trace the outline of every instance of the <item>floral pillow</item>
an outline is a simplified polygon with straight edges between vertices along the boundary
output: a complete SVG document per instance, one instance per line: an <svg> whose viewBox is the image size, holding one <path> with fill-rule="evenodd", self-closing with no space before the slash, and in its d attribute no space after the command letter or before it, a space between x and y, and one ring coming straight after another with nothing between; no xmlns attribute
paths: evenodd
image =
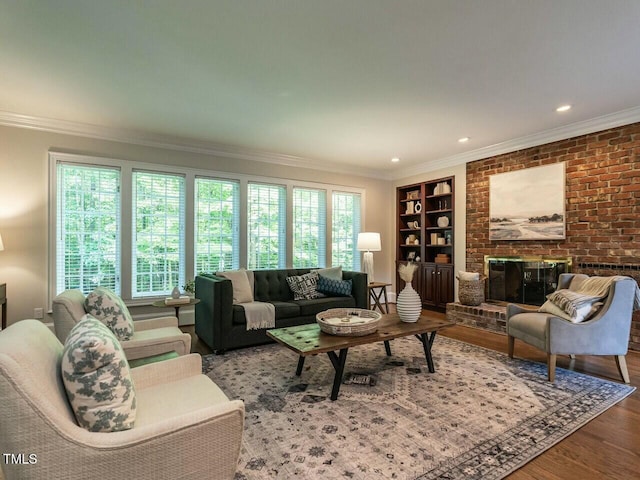
<svg viewBox="0 0 640 480"><path fill-rule="evenodd" d="M120 341L130 340L134 332L134 325L133 320L126 306L120 297L111 290L104 287L97 287L94 291L88 294L85 300L85 311L101 321L110 328Z"/></svg>
<svg viewBox="0 0 640 480"><path fill-rule="evenodd" d="M317 271L312 271L306 274L298 276L290 276L286 279L289 286L294 295L294 300L298 300L319 298L321 296L317 290L317 285L319 277Z"/></svg>
<svg viewBox="0 0 640 480"><path fill-rule="evenodd" d="M107 432L131 429L135 423L136 409L135 391L127 360L120 344L110 329L100 321L90 315L85 315L72 329L65 342L61 364L61 372L67 395L79 425L87 430L97 432Z"/></svg>

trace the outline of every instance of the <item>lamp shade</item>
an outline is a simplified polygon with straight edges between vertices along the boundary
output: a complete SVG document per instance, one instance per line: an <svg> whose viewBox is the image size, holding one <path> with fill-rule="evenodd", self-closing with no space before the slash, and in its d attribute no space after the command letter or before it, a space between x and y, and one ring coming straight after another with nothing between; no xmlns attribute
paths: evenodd
<svg viewBox="0 0 640 480"><path fill-rule="evenodd" d="M358 234L357 247L358 251L381 251L381 245L380 234L373 232L363 232Z"/></svg>

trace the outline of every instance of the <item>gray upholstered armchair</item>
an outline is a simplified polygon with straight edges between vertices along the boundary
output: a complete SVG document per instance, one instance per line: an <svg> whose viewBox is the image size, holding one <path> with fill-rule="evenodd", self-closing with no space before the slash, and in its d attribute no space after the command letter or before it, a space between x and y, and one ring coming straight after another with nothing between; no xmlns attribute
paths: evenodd
<svg viewBox="0 0 640 480"><path fill-rule="evenodd" d="M191 343L191 338L189 334L181 331L178 326L178 319L173 316L166 316L157 318L135 321L135 328L133 336L130 340L120 342L129 361L175 352L179 355L184 355L190 353ZM86 313L84 305L85 295L79 290L66 290L58 295L52 302L52 312L55 332L60 342L64 343L69 333L73 327Z"/></svg>
<svg viewBox="0 0 640 480"><path fill-rule="evenodd" d="M128 430L109 432L92 432L79 426L67 397L61 373L63 346L46 325L36 320L22 320L0 332L0 452L26 455L26 462L0 462L6 480L17 479L88 479L105 478L128 479L233 479L236 470L243 432L244 404L239 400L229 400L219 387L202 373L201 357L195 353L131 369L131 376L135 386L137 411L134 427Z"/></svg>
<svg viewBox="0 0 640 480"><path fill-rule="evenodd" d="M548 376L550 382L554 381L557 354L576 355L614 355L618 369L625 383L630 383L625 358L628 348L632 315L638 287L636 281L629 277L615 277L611 282L609 293L603 300L604 304L593 317L580 323L575 323L550 313L544 313L513 304L507 305L508 354L513 359L515 338L521 340L542 350L547 353ZM557 290L566 289L574 290L581 282L590 277L579 274L560 274Z"/></svg>

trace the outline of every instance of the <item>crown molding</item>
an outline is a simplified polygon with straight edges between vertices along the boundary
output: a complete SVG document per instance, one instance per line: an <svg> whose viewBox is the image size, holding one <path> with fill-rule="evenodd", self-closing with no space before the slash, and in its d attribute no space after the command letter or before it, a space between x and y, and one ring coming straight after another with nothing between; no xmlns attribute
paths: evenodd
<svg viewBox="0 0 640 480"><path fill-rule="evenodd" d="M100 126L76 122L24 115L0 110L0 125L64 134L192 153L244 160L270 163L285 166L325 171L386 180L396 180L503 154L552 142L634 123L640 121L640 106L587 120L578 122L458 154L425 162L415 166L403 168L396 171L369 169L294 156L196 140L187 138Z"/></svg>
<svg viewBox="0 0 640 480"><path fill-rule="evenodd" d="M422 163L418 165L393 172L390 176L393 180L399 179L459 165L474 161L541 145L557 141L601 131L634 123L640 122L640 106L587 120L578 122L503 142L467 152Z"/></svg>
<svg viewBox="0 0 640 480"><path fill-rule="evenodd" d="M333 172L380 179L388 179L388 174L379 170L358 167L283 154L227 145L175 136L157 134L133 130L120 129L77 122L25 115L11 112L0 111L0 125L96 139L171 150L243 160L265 162L285 166Z"/></svg>

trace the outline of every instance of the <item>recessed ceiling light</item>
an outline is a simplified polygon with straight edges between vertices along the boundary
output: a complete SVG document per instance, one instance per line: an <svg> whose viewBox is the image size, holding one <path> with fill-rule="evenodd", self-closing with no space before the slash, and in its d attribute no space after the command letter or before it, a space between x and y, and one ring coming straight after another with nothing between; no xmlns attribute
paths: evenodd
<svg viewBox="0 0 640 480"><path fill-rule="evenodd" d="M401 160L397 157L395 157L391 159L391 162L396 163L397 163Z"/></svg>
<svg viewBox="0 0 640 480"><path fill-rule="evenodd" d="M568 105L563 105L557 108L556 109L557 112L565 112L571 109L571 105L566 104Z"/></svg>
<svg viewBox="0 0 640 480"><path fill-rule="evenodd" d="M463 137L457 140L459 141L457 142L461 143L465 143L469 141L471 139L468 137Z"/></svg>

